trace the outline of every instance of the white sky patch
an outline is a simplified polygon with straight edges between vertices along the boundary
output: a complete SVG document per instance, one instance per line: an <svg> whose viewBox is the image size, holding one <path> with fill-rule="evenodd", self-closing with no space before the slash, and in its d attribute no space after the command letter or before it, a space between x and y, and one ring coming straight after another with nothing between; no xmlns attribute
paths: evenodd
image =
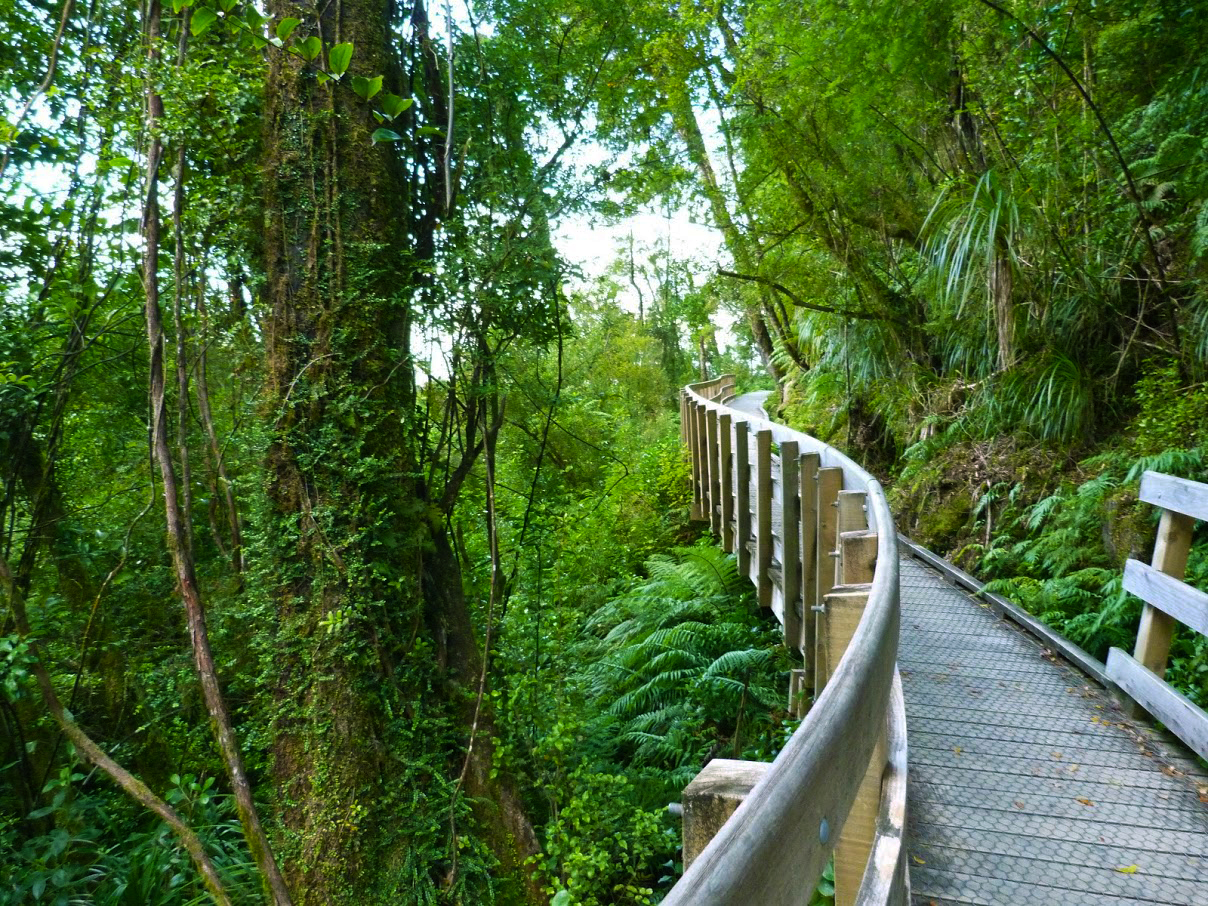
<svg viewBox="0 0 1208 906"><path fill-rule="evenodd" d="M720 233L710 226L694 221L686 210L672 211L671 217L651 211L642 212L614 223L602 223L599 218L584 216L567 218L560 223L553 236L554 243L567 261L580 269L582 277L571 282L572 289L589 286L603 276L616 261L628 261L631 235L635 258L642 261L654 250L668 251L673 259L692 262L702 281L717 268L722 256ZM638 303L636 294L629 288L622 302L628 310L637 311Z"/></svg>

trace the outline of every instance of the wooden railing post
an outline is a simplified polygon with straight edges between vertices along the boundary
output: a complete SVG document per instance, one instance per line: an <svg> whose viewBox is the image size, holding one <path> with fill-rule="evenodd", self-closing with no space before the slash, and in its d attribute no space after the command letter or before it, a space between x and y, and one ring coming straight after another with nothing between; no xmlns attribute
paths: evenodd
<svg viewBox="0 0 1208 906"><path fill-rule="evenodd" d="M699 488L698 502L700 503L694 516L697 519L708 519L707 483L708 479L707 462L707 442L704 404L696 404L693 417L696 442L697 479Z"/></svg>
<svg viewBox="0 0 1208 906"><path fill-rule="evenodd" d="M821 692L831 671L827 659L829 655L824 640L827 611L826 597L836 585L834 560L838 555L837 544L838 500L842 485L843 475L840 468L820 468L818 472L817 501L816 566L816 589L815 598L818 609L814 611L815 627L815 693Z"/></svg>
<svg viewBox="0 0 1208 906"><path fill-rule="evenodd" d="M771 607L773 588L769 571L772 561L772 536L771 451L772 435L770 430L763 429L756 432L756 459L755 472L756 494L756 554L758 599L761 607Z"/></svg>
<svg viewBox="0 0 1208 906"><path fill-rule="evenodd" d="M799 444L795 441L783 441L780 445L780 463L781 467L780 498L782 521L781 539L782 545L782 587L784 607L783 631L786 645L790 650L799 649L802 643L802 627L804 614L801 598L801 575L802 549L800 543L800 501Z"/></svg>
<svg viewBox="0 0 1208 906"><path fill-rule="evenodd" d="M715 535L720 535L721 524L720 509L721 484L720 477L720 447L718 429L719 425L717 410L709 409L706 414L707 424L709 491L709 499L708 518L711 528Z"/></svg>
<svg viewBox="0 0 1208 906"><path fill-rule="evenodd" d="M800 647L803 657L804 675L803 684L807 692L812 692L814 685L814 665L816 661L815 607L819 602L817 595L818 471L820 467L820 456L816 453L801 454L799 461L800 533L801 552L802 632Z"/></svg>
<svg viewBox="0 0 1208 906"><path fill-rule="evenodd" d="M868 495L863 490L844 490L839 492L837 499L836 534L836 555L834 563L835 585L850 584L844 581L844 560L845 546L840 542L844 535L853 532L861 531L867 528L866 500ZM872 581L869 579L857 581Z"/></svg>
<svg viewBox="0 0 1208 906"><path fill-rule="evenodd" d="M716 758L708 763L683 791L682 837L683 841L683 864L685 871L717 833L772 765L767 763Z"/></svg>
<svg viewBox="0 0 1208 906"><path fill-rule="evenodd" d="M844 824L835 848L835 906L851 906L855 901L874 841L880 803L881 783L887 756L885 736L883 730L871 757L855 800ZM875 561L876 533L856 531L842 533L840 562L855 581L837 586L826 599L827 614L826 631L827 662L831 671L842 657L863 615L870 591ZM870 536L874 554L870 560L866 554Z"/></svg>
<svg viewBox="0 0 1208 906"><path fill-rule="evenodd" d="M728 552L733 552L735 548L733 519L735 498L732 439L732 416L726 413L721 415L718 422L721 490L720 502L721 536L723 549Z"/></svg>
<svg viewBox="0 0 1208 906"><path fill-rule="evenodd" d="M736 535L736 546L740 575L750 577L751 555L749 545L751 538L752 516L750 493L751 481L749 424L743 420L734 423L735 435L735 447Z"/></svg>
<svg viewBox="0 0 1208 906"><path fill-rule="evenodd" d="M1151 566L1179 580L1184 577L1191 544L1194 521L1193 517L1163 508L1159 524ZM1160 678L1164 677L1176 622L1172 616L1144 601L1133 658ZM1137 702L1130 702L1125 709L1135 720L1146 716L1146 709Z"/></svg>
<svg viewBox="0 0 1208 906"><path fill-rule="evenodd" d="M1194 521L1192 517L1163 508L1151 563L1154 568L1177 579L1184 578L1191 543ZM1174 629L1176 622L1173 617L1147 603L1143 607L1134 654L1135 659L1159 677L1164 676Z"/></svg>

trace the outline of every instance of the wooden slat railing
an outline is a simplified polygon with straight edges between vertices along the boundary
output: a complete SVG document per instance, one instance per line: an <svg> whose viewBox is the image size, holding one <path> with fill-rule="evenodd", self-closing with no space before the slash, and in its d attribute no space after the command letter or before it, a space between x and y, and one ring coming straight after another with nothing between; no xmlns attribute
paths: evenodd
<svg viewBox="0 0 1208 906"><path fill-rule="evenodd" d="M681 400L683 439L692 459L694 517L708 520L727 550L737 552L740 570L756 585L761 603L771 608L785 629L785 643L802 655L803 669L794 672L794 693L816 692L815 702L788 743L663 901L670 906L774 905L804 903L834 854L837 904L906 904L910 897L904 842L906 799L906 731L904 707L896 664L899 622L898 540L884 492L876 480L848 457L812 437L724 405L735 389L732 376L686 387Z"/></svg>
<svg viewBox="0 0 1208 906"><path fill-rule="evenodd" d="M1107 663L1107 676L1145 710L1167 727L1202 758L1208 759L1208 714L1163 681L1176 622L1208 636L1208 595L1183 583L1195 520L1208 520L1208 485L1147 470L1141 479L1140 500L1158 506L1162 512L1151 566L1130 558L1125 567L1124 588L1145 602L1133 657L1116 647L1110 650Z"/></svg>

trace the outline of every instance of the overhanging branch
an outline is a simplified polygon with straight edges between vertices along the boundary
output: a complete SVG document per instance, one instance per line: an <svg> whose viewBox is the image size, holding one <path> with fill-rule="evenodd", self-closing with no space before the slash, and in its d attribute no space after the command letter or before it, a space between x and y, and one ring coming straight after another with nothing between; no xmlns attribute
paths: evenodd
<svg viewBox="0 0 1208 906"><path fill-rule="evenodd" d="M806 301L777 281L760 275L742 274L720 268L717 273L721 276L754 283L769 287L782 294L798 307L813 311L859 320L894 323L905 327L909 325L901 319L859 311L829 307Z"/></svg>

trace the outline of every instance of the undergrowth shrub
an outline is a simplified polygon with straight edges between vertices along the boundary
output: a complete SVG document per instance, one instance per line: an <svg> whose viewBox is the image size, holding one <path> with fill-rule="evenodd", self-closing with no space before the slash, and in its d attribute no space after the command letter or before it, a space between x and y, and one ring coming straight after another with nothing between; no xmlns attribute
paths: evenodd
<svg viewBox="0 0 1208 906"><path fill-rule="evenodd" d="M555 902L585 906L620 904L635 906L656 902L678 875L679 828L665 808L712 756L771 758L784 741L786 666L778 632L765 620L731 556L704 544L649 558L646 577L611 598L585 621L563 690L565 711L536 747L550 810L540 867Z"/></svg>
<svg viewBox="0 0 1208 906"><path fill-rule="evenodd" d="M998 513L996 530L987 543L969 545L963 553L974 560L979 574L991 579L986 590L1006 595L1102 660L1112 646L1132 651L1142 602L1122 590L1123 563L1129 558L1150 561L1159 510L1136 499L1142 473L1151 470L1199 481L1208 481L1208 457L1199 443L1208 427L1208 392L1201 386L1183 388L1174 365L1152 368L1137 384L1134 401L1138 411L1128 436L1113 448L1078 463L1081 480L1064 480L1049 494L1028 505L1007 498ZM1173 642L1167 679L1196 703L1208 704L1208 640L1181 627ZM1194 587L1208 588L1208 530L1198 524L1184 580Z"/></svg>
<svg viewBox="0 0 1208 906"><path fill-rule="evenodd" d="M211 902L193 869L188 856L169 827L113 791L93 789L91 777L67 766L45 785L52 804L28 816L29 822L50 821L44 833L19 835L16 820L0 825L0 906L43 902L52 906L162 906ZM253 903L261 901L260 877L245 847L232 796L215 791L213 777L173 776L165 798L197 832L234 902Z"/></svg>

